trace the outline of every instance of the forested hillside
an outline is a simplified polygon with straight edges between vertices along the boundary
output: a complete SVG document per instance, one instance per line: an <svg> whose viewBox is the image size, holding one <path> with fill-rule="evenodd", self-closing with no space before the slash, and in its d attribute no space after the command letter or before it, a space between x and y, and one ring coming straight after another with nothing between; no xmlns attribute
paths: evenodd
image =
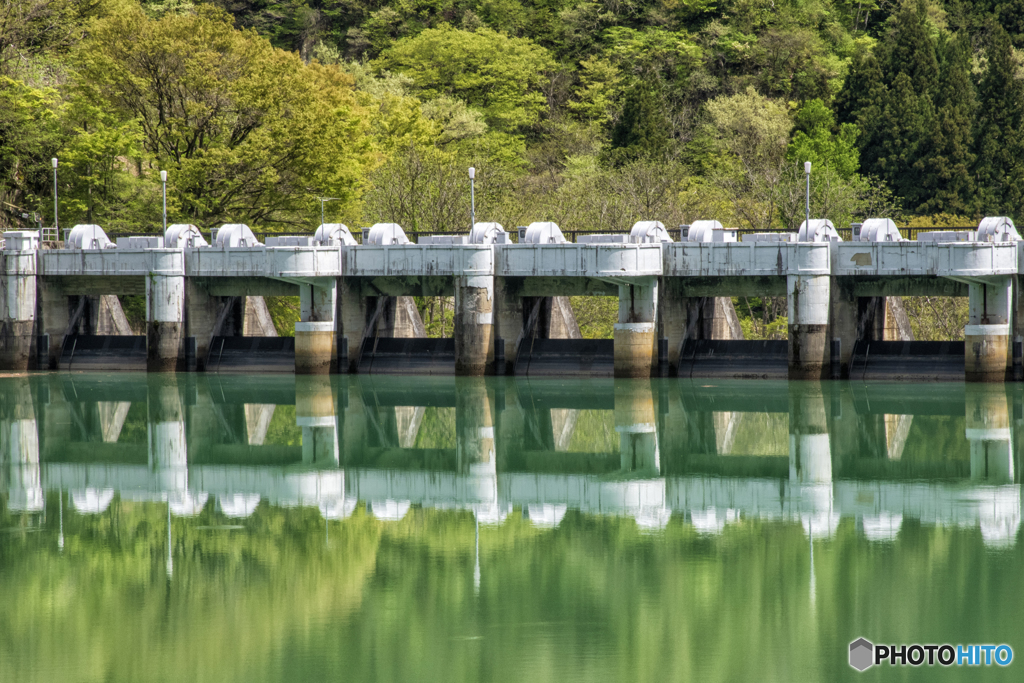
<svg viewBox="0 0 1024 683"><path fill-rule="evenodd" d="M244 221L258 230L310 231L319 222L320 196L339 198L325 206L329 218L360 226L387 219L417 230L468 230L467 166L477 166L477 216L512 226L553 219L565 229L624 229L640 218L658 218L671 225L709 217L740 228L795 229L803 215L803 160L814 162L812 212L841 226L858 217L888 215L919 224L971 224L982 214L1019 216L1024 192L1024 0L661 0L646 2L555 0L324 0L187 2L122 0L0 0L0 228L13 229L53 223L51 158L57 155L62 227L89 221L117 230L152 231L160 223L160 169L168 169L170 219L207 226Z"/></svg>

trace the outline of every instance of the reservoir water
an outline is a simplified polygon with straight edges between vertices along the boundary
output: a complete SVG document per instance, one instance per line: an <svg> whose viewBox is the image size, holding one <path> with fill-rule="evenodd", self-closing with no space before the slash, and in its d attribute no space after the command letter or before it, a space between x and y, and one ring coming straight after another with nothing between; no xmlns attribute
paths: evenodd
<svg viewBox="0 0 1024 683"><path fill-rule="evenodd" d="M1024 389L1015 385L648 381L178 375L95 375L66 373L0 377L0 681L175 681L661 681L1021 680L1024 663L1024 543L1020 530ZM860 674L848 665L850 642L862 637L875 644L1008 644L1017 655L1009 666L874 666Z"/></svg>

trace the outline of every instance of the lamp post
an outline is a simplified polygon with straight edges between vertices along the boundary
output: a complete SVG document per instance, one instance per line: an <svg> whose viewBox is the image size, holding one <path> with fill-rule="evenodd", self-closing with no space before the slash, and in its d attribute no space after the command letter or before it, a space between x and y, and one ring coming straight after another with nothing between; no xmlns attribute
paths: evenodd
<svg viewBox="0 0 1024 683"><path fill-rule="evenodd" d="M810 222L810 177L812 165L810 161L804 161L804 167L806 179L806 198L805 211L806 227L809 232L810 229L809 220Z"/></svg>
<svg viewBox="0 0 1024 683"><path fill-rule="evenodd" d="M54 178L54 230L59 238L58 219L58 193L57 178L58 158L51 158Z"/></svg>
<svg viewBox="0 0 1024 683"><path fill-rule="evenodd" d="M327 202L340 200L340 198L326 197L318 197L321 204L321 225L325 224L324 213L324 204Z"/></svg>
<svg viewBox="0 0 1024 683"><path fill-rule="evenodd" d="M165 235L167 230L167 171L162 169L160 172L160 178L162 183L163 195L163 228Z"/></svg>
<svg viewBox="0 0 1024 683"><path fill-rule="evenodd" d="M471 232L475 225L475 167L470 167L468 171L471 187Z"/></svg>

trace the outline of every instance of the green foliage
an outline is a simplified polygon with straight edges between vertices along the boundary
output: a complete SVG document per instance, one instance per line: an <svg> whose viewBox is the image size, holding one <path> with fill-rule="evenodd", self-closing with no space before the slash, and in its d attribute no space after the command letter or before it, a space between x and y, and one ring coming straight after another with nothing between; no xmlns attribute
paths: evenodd
<svg viewBox="0 0 1024 683"><path fill-rule="evenodd" d="M400 40L387 50L377 62L378 68L400 71L412 79L415 92L424 100L432 100L443 96L456 97L482 112L489 125L506 132L514 132L537 121L546 106L542 88L548 72L555 64L546 50L525 38L512 38L486 28L470 31L443 26L436 29L428 29L416 36Z"/></svg>
<svg viewBox="0 0 1024 683"><path fill-rule="evenodd" d="M52 220L52 201L47 211L43 194L53 180L49 159L59 146L62 135L58 92L50 88L34 88L21 81L0 75L0 223L13 223L27 229L31 226L30 222L22 223L21 212L44 210Z"/></svg>
<svg viewBox="0 0 1024 683"><path fill-rule="evenodd" d="M920 156L914 167L922 174L921 191L922 200L916 210L923 213L969 213L976 202L975 194L976 190L972 170L976 158L971 149L972 141L971 124L976 112L975 94L970 78L967 46L962 39L954 39L946 45L939 90L936 100L936 117L924 139Z"/></svg>
<svg viewBox="0 0 1024 683"><path fill-rule="evenodd" d="M915 340L927 341L963 340L964 331L969 319L968 303L967 298L922 296L902 297L902 303L910 321Z"/></svg>
<svg viewBox="0 0 1024 683"><path fill-rule="evenodd" d="M612 339L614 325L618 320L618 300L614 297L579 296L570 298L570 304L581 333L582 337L586 339Z"/></svg>
<svg viewBox="0 0 1024 683"><path fill-rule="evenodd" d="M859 168L859 151L856 145L858 130L854 124L845 123L836 128L834 115L820 99L808 101L797 113L795 119L796 132L790 142L786 155L788 160L801 162L810 160L814 169L827 168L833 170L843 179L851 179Z"/></svg>
<svg viewBox="0 0 1024 683"><path fill-rule="evenodd" d="M301 315L299 297L291 296L266 296L264 299L278 335L282 337L294 337L295 323L300 321Z"/></svg>
<svg viewBox="0 0 1024 683"><path fill-rule="evenodd" d="M612 127L610 139L612 148L611 159L617 164L641 158L662 159L669 155L669 127L665 112L665 104L656 88L641 80L625 93L624 102L621 115Z"/></svg>
<svg viewBox="0 0 1024 683"><path fill-rule="evenodd" d="M990 27L989 41L986 46L987 67L978 88L978 107L975 122L974 152L975 156L974 175L978 187L977 210L988 215L1018 215L1024 195L1021 183L1024 179L1022 155L1024 149L1024 87L1016 73L1017 69L1008 35L1002 27L994 24Z"/></svg>
<svg viewBox="0 0 1024 683"><path fill-rule="evenodd" d="M137 122L143 133L143 150L171 174L172 212L200 224L234 221L278 223L302 223L315 195L342 197L351 212L356 206L362 168L370 161L365 126L348 77L335 67L302 64L298 57L272 48L266 40L234 29L228 16L206 7L194 14L170 14L153 21L137 11L129 11L97 22L77 53L77 90L86 101L127 122Z"/></svg>

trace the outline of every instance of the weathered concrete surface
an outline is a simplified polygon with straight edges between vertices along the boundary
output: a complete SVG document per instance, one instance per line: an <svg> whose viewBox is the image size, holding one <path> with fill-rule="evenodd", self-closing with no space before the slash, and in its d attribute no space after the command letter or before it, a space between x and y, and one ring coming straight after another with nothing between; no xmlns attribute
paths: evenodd
<svg viewBox="0 0 1024 683"><path fill-rule="evenodd" d="M829 298L829 277L825 275L789 275L787 304L789 319L789 379L822 379L828 376L830 368L830 346L828 336Z"/></svg>
<svg viewBox="0 0 1024 683"><path fill-rule="evenodd" d="M278 334L265 300L263 296L246 296L245 301L245 309L243 325L243 336L277 337Z"/></svg>
<svg viewBox="0 0 1024 683"><path fill-rule="evenodd" d="M338 334L344 339L347 346L347 361L343 356L340 372L347 373L357 373L364 342L367 336L369 317L376 307L377 299L364 297L361 292L362 283L359 279L340 278L338 288L339 318Z"/></svg>
<svg viewBox="0 0 1024 683"><path fill-rule="evenodd" d="M1011 279L1007 277L992 281L971 284L969 296L969 320L965 330L965 380L969 382L1001 382L1006 379L1007 371L1012 365L1010 340L1011 294Z"/></svg>
<svg viewBox="0 0 1024 683"><path fill-rule="evenodd" d="M89 328L91 334L102 335L127 336L133 334L120 302L116 295L102 295L95 297L89 297Z"/></svg>
<svg viewBox="0 0 1024 683"><path fill-rule="evenodd" d="M322 283L327 286L301 285L300 290L300 305L302 321L295 323L295 373L300 374L328 374L335 368L337 354L335 317L337 305L337 289L336 280Z"/></svg>
<svg viewBox="0 0 1024 683"><path fill-rule="evenodd" d="M656 335L658 283L656 278L650 278L642 283L620 285L618 322L614 326L614 377L631 378L649 378L657 364Z"/></svg>
<svg viewBox="0 0 1024 683"><path fill-rule="evenodd" d="M38 329L40 334L48 336L49 342L47 353L47 358L41 360L40 365L47 369L54 370L58 368L59 361L65 336L69 329L72 302L67 294L58 281L40 277L38 289L40 319L38 323ZM74 305L77 306L78 297L74 297Z"/></svg>
<svg viewBox="0 0 1024 683"><path fill-rule="evenodd" d="M494 350L493 341L494 277L489 276L458 277L456 284L454 332L455 344L455 375L472 376L493 373Z"/></svg>
<svg viewBox="0 0 1024 683"><path fill-rule="evenodd" d="M513 278L495 277L494 337L503 341L506 374L511 374L517 361L520 347L524 338L524 328L525 322L524 315L523 278Z"/></svg>
<svg viewBox="0 0 1024 683"><path fill-rule="evenodd" d="M295 374L327 374L331 373L335 349L335 341L334 322L296 322L295 327Z"/></svg>
<svg viewBox="0 0 1024 683"><path fill-rule="evenodd" d="M414 297L408 296L388 296L377 324L376 334L381 337L402 338L426 338L426 329L415 303Z"/></svg>
<svg viewBox="0 0 1024 683"><path fill-rule="evenodd" d="M35 265L34 252L22 252L6 251L0 253L4 275L0 279L0 369L23 371L30 369L35 353L37 280Z"/></svg>
<svg viewBox="0 0 1024 683"><path fill-rule="evenodd" d="M184 276L167 276L151 274L147 280L147 370L151 372L171 372L184 369Z"/></svg>

